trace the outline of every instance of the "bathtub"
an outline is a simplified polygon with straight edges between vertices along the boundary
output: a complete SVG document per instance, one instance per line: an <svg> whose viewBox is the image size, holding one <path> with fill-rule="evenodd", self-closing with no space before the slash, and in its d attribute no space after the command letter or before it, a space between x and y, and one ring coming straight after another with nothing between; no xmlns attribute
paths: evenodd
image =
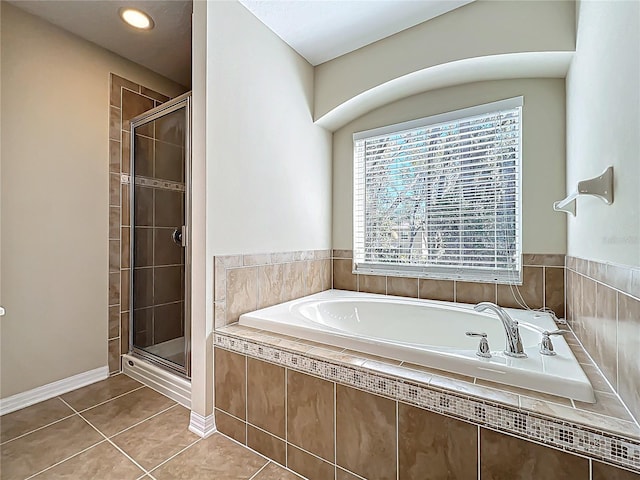
<svg viewBox="0 0 640 480"><path fill-rule="evenodd" d="M549 315L514 309L504 309L520 324L520 333L527 358L515 358L504 355L505 333L502 324L495 314L489 312L475 313L472 305L335 290L329 290L320 293L241 315L238 323L243 325L420 365L591 403L595 402L592 386L564 339L560 336L552 337L557 356L543 356L538 352L542 331L558 329ZM487 333L491 351L491 358L477 357L478 338L465 336L466 331Z"/></svg>

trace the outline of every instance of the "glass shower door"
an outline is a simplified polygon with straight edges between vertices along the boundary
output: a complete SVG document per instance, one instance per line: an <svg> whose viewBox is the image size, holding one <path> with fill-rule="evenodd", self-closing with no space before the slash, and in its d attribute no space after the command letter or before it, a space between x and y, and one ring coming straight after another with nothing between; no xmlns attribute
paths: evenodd
<svg viewBox="0 0 640 480"><path fill-rule="evenodd" d="M131 257L133 261L131 293L130 349L133 353L189 376L189 308L187 283L189 263L188 231L189 207L189 98L179 97L132 120L131 159Z"/></svg>

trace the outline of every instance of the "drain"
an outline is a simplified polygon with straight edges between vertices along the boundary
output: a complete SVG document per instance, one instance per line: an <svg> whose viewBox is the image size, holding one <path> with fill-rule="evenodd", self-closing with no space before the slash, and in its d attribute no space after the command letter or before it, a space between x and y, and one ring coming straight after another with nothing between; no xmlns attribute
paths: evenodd
<svg viewBox="0 0 640 480"><path fill-rule="evenodd" d="M132 367L134 366L134 362L132 360L128 360L128 364L131 368Z"/></svg>

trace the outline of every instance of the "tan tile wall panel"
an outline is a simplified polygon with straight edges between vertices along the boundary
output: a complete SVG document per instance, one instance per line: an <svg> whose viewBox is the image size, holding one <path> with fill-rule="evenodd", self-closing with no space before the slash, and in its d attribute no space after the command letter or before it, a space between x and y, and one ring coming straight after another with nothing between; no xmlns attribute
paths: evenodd
<svg viewBox="0 0 640 480"><path fill-rule="evenodd" d="M264 308L332 288L332 268L329 249L328 250L284 252L246 255L227 255L214 257L214 312L215 326L219 327L237 322L240 315L254 310Z"/></svg>
<svg viewBox="0 0 640 480"><path fill-rule="evenodd" d="M483 480L526 479L543 479L548 480L589 479L589 460L585 458L563 452L485 429L480 428L480 475Z"/></svg>
<svg viewBox="0 0 640 480"><path fill-rule="evenodd" d="M320 420L328 418L334 418L334 406L335 384L331 382L294 371L288 369L287 374L287 437L289 442L332 463L335 457L334 442L334 423Z"/></svg>
<svg viewBox="0 0 640 480"><path fill-rule="evenodd" d="M216 396L216 421L218 429L223 433L311 480L341 479L346 480L366 479L371 480L395 479L410 480L439 479L476 480L480 470L482 479L609 480L640 480L639 476L632 472L539 444L486 429L480 426L404 403L232 352L215 347ZM251 411L247 422L244 418L245 407ZM287 426L284 433L280 427L283 423ZM281 417L284 402L285 419ZM276 420L265 420L271 414ZM261 422L261 427L251 422Z"/></svg>
<svg viewBox="0 0 640 480"><path fill-rule="evenodd" d="M215 407L241 420L246 419L246 389L247 385L246 372L246 356L241 355L220 349L214 349Z"/></svg>
<svg viewBox="0 0 640 480"><path fill-rule="evenodd" d="M399 403L398 408L398 427L399 477L408 480L424 480L426 471L434 478L473 479L477 478L477 454L478 448L477 427L465 422L440 415L412 406Z"/></svg>
<svg viewBox="0 0 640 480"><path fill-rule="evenodd" d="M617 468L595 461L592 464L592 480L640 480L640 475L629 471Z"/></svg>
<svg viewBox="0 0 640 480"><path fill-rule="evenodd" d="M619 395L636 420L640 419L640 370L638 356L640 349L640 274L639 268L607 264L574 257L567 257L567 274L566 299L568 320L577 337Z"/></svg>
<svg viewBox="0 0 640 480"><path fill-rule="evenodd" d="M120 314L117 333L110 312L109 339L114 341L109 343L110 373L120 372L120 361L114 357L128 351L129 309L129 276L130 272L129 245L129 225L130 221L129 204L129 185L122 182L121 174L130 174L129 119L168 100L166 96L111 73L110 81L109 110L109 224L109 309L116 308ZM119 349L115 348L117 338Z"/></svg>
<svg viewBox="0 0 640 480"><path fill-rule="evenodd" d="M286 443L281 439L248 424L247 429L247 446L282 465L286 464Z"/></svg>
<svg viewBox="0 0 640 480"><path fill-rule="evenodd" d="M243 444L246 444L246 423L232 416L217 408L215 410L215 420L218 431Z"/></svg>
<svg viewBox="0 0 640 480"><path fill-rule="evenodd" d="M384 480L396 479L396 403L391 400L338 384L336 390L336 463L340 466L361 476L369 479Z"/></svg>
<svg viewBox="0 0 640 480"><path fill-rule="evenodd" d="M618 359L618 391L636 419L640 419L640 301L626 295L618 294L618 347L617 351Z"/></svg>
<svg viewBox="0 0 640 480"><path fill-rule="evenodd" d="M247 365L247 421L252 424L268 432L281 438L285 438L285 368L259 360L248 358Z"/></svg>
<svg viewBox="0 0 640 480"><path fill-rule="evenodd" d="M565 295L564 254L523 254L523 284L518 286L500 285L493 283L471 282L379 276L375 275L353 274L352 252L348 250L333 250L333 288L354 291L401 296L416 298L466 303L493 302L505 307L520 308L523 300L529 308L536 309L544 307L551 308L559 318L565 317Z"/></svg>

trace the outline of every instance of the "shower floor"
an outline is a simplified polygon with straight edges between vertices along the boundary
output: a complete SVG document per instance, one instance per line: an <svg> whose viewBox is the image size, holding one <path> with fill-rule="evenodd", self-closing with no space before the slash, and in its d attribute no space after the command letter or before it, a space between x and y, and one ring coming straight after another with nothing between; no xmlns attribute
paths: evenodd
<svg viewBox="0 0 640 480"><path fill-rule="evenodd" d="M248 480L301 480L302 478L217 432L204 440L189 431L189 410L123 374L119 374L102 381L0 417L2 479L10 480L66 478L112 480L158 480L206 478Z"/></svg>
<svg viewBox="0 0 640 480"><path fill-rule="evenodd" d="M145 350L155 355L182 366L184 366L185 354L184 356L185 340L183 336L147 347Z"/></svg>

